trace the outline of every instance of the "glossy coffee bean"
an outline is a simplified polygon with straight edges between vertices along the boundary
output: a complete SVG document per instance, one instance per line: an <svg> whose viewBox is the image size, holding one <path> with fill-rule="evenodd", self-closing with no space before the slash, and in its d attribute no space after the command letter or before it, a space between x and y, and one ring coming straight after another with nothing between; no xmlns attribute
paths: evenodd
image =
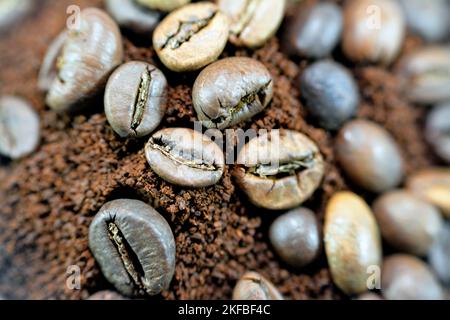
<svg viewBox="0 0 450 320"><path fill-rule="evenodd" d="M230 35L230 42L239 46L245 46L251 48L255 48L264 45L268 40L274 36L280 26L284 16L284 12L286 4L286 0L219 0L218 4L220 8L229 18L231 22Z"/></svg>
<svg viewBox="0 0 450 320"><path fill-rule="evenodd" d="M106 117L114 131L122 137L141 137L150 134L160 123L165 113L167 100L167 82L165 76L160 70L153 66L144 62L133 61L125 64L118 68L111 76L107 84L104 99Z"/></svg>
<svg viewBox="0 0 450 320"><path fill-rule="evenodd" d="M103 89L107 79L113 69L121 63L123 58L123 47L120 32L116 23L102 10L94 8L89 8L82 11L80 15L80 29L71 29L62 33L50 46L41 68L39 79L39 87L45 91L48 91L46 99L47 105L57 112L70 112L75 110L82 102L91 97Z"/></svg>
<svg viewBox="0 0 450 320"><path fill-rule="evenodd" d="M373 122L362 120L355 120L346 124L340 131L336 140L336 155L339 162L347 175L356 183L360 186L370 191L379 193L394 188L401 183L403 176L403 170L404 166L401 154L396 142L384 128Z"/></svg>
<svg viewBox="0 0 450 320"><path fill-rule="evenodd" d="M223 129L232 126L249 119L266 108L273 97L273 80L267 68L259 62L251 58L239 57L233 57L218 61L205 68L200 74L195 82L193 90L193 103L199 119L205 127Z"/></svg>
<svg viewBox="0 0 450 320"><path fill-rule="evenodd" d="M235 300L283 300L282 296L272 283L265 278L259 274L255 272L248 272L243 275L234 288L233 293L232 299Z"/></svg>
<svg viewBox="0 0 450 320"><path fill-rule="evenodd" d="M382 284L382 293L385 299L390 300L438 300L444 298L444 294L440 285L428 266L421 260L413 256L402 254L396 254L388 257L384 260L381 278Z"/></svg>
<svg viewBox="0 0 450 320"><path fill-rule="evenodd" d="M167 11L171 11L189 3L192 0L134 0L136 1L143 6L147 7L154 10Z"/></svg>
<svg viewBox="0 0 450 320"><path fill-rule="evenodd" d="M153 45L159 57L166 67L174 71L179 72L192 71L197 70L209 64L217 59L224 49L227 42L229 29L229 23L227 17L212 3L202 2L187 5L169 14L159 25L156 29L153 36Z"/></svg>
<svg viewBox="0 0 450 320"><path fill-rule="evenodd" d="M2 0L0 3L0 34L8 30L10 26L21 21L33 8L33 0Z"/></svg>
<svg viewBox="0 0 450 320"><path fill-rule="evenodd" d="M220 147L206 136L200 133L190 129L180 128L164 129L154 134L150 139L145 148L146 157L149 164L153 171L163 179L173 184L186 187L206 187L216 184L222 176L224 171L224 155Z"/></svg>
<svg viewBox="0 0 450 320"><path fill-rule="evenodd" d="M169 225L163 217L155 210L143 202L135 200L122 199L109 202L102 207L92 222L89 229L89 246L106 279L114 285L123 295L130 296L155 295L168 288L175 270L175 240Z"/></svg>
<svg viewBox="0 0 450 320"><path fill-rule="evenodd" d="M106 290L102 291L100 291L95 293L90 296L87 300L102 301L112 301L127 300L127 298L114 291Z"/></svg>
<svg viewBox="0 0 450 320"><path fill-rule="evenodd" d="M448 163L450 163L450 102L437 106L429 113L427 118L425 132L425 136L428 142L432 147L435 153L442 159Z"/></svg>
<svg viewBox="0 0 450 320"><path fill-rule="evenodd" d="M40 136L40 120L38 115L30 104L26 101L20 98L12 96L4 96L0 98L0 154L11 159L17 159L26 156L35 150L39 144Z"/></svg>
<svg viewBox="0 0 450 320"><path fill-rule="evenodd" d="M386 65L391 63L398 55L402 47L405 35L405 20L401 9L396 0L349 0L345 6L344 11L344 27L342 47L344 52L347 57L356 62L361 62L378 63Z"/></svg>
<svg viewBox="0 0 450 320"><path fill-rule="evenodd" d="M429 255L429 262L431 267L442 283L450 290L450 231L450 224L448 221L441 230L436 240L433 244L430 250Z"/></svg>
<svg viewBox="0 0 450 320"><path fill-rule="evenodd" d="M340 7L333 3L318 3L315 5L299 6L286 24L286 27L283 44L286 52L291 55L296 55L311 58L322 58L330 54L336 46L341 36L343 28L343 15Z"/></svg>
<svg viewBox="0 0 450 320"><path fill-rule="evenodd" d="M260 136L252 140L242 148L237 158L237 164L234 173L238 186L246 193L252 203L260 207L273 210L282 210L296 208L311 197L321 183L324 173L324 163L323 158L316 144L304 135L298 132L287 130L273 130L268 133Z"/></svg>
<svg viewBox="0 0 450 320"><path fill-rule="evenodd" d="M339 129L344 123L356 114L360 98L358 87L353 77L347 69L340 65L331 61L325 60L313 64L306 69L302 75L300 81L300 85L301 93L310 114L317 119L319 125L326 129L333 130Z"/></svg>
<svg viewBox="0 0 450 320"><path fill-rule="evenodd" d="M294 267L300 268L314 261L320 253L321 245L322 241L318 224L315 214L311 210L304 208L297 208L277 218L270 227L269 236L271 243L277 253L283 261Z"/></svg>
<svg viewBox="0 0 450 320"><path fill-rule="evenodd" d="M438 235L443 224L443 221L439 211L432 205L416 196L410 192L401 190L397 190L386 193L377 199L373 206L373 210L383 237L390 245L401 251L421 256L425 256Z"/></svg>

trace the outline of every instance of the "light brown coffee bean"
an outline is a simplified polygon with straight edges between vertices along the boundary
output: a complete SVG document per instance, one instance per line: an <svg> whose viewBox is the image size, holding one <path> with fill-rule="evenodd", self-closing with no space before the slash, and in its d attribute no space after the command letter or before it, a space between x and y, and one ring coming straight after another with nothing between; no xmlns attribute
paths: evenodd
<svg viewBox="0 0 450 320"><path fill-rule="evenodd" d="M255 272L246 272L241 278L236 285L233 291L233 300L283 300L282 296L272 283L265 278L259 274Z"/></svg>
<svg viewBox="0 0 450 320"><path fill-rule="evenodd" d="M192 0L136 0L137 2L138 3L144 6L154 10L167 11L171 11L189 3Z"/></svg>
<svg viewBox="0 0 450 320"><path fill-rule="evenodd" d="M427 117L425 129L425 137L428 143L432 148L435 154L439 156L443 160L450 164L450 101L448 102L437 106L432 109L429 113Z"/></svg>
<svg viewBox="0 0 450 320"><path fill-rule="evenodd" d="M446 222L440 232L436 240L430 249L428 259L430 265L434 272L438 277L441 282L450 290L450 230L450 222Z"/></svg>

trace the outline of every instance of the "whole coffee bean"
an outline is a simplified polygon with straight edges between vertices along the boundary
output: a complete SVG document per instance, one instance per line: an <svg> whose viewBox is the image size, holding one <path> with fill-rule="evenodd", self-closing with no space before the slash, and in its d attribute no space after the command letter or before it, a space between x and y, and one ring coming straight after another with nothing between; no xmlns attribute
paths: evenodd
<svg viewBox="0 0 450 320"><path fill-rule="evenodd" d="M437 106L430 112L427 118L425 132L425 136L428 142L432 147L434 151L437 155L448 163L450 163L450 102Z"/></svg>
<svg viewBox="0 0 450 320"><path fill-rule="evenodd" d="M382 257L380 235L376 221L370 209L363 199L356 195L350 192L337 192L330 200L326 208L324 231L324 239L326 254L334 283L345 293L349 295L361 293L367 291L368 268L372 266L377 266L381 267Z"/></svg>
<svg viewBox="0 0 450 320"><path fill-rule="evenodd" d="M259 274L255 272L248 272L243 275L234 288L233 293L232 299L235 300L283 300L282 296L272 283L265 278Z"/></svg>
<svg viewBox="0 0 450 320"><path fill-rule="evenodd" d="M448 221L441 230L436 240L430 249L429 256L429 262L431 267L442 283L446 285L449 290L450 288L450 229L450 224Z"/></svg>
<svg viewBox="0 0 450 320"><path fill-rule="evenodd" d="M385 300L382 297L377 294L369 292L367 292L358 296L357 300Z"/></svg>
<svg viewBox="0 0 450 320"><path fill-rule="evenodd" d="M303 99L304 98L306 106L310 114L318 120L320 126L326 129L333 130L339 129L345 122L355 115L360 99L358 87L353 77L347 69L337 63L330 61L321 61L313 64L306 69L300 79L300 86Z"/></svg>
<svg viewBox="0 0 450 320"><path fill-rule="evenodd" d="M287 21L283 44L286 52L291 55L296 55L311 58L322 58L330 54L336 46L341 36L343 28L343 15L340 7L333 3L319 3L314 5L300 6L296 9L294 14Z"/></svg>
<svg viewBox="0 0 450 320"><path fill-rule="evenodd" d="M89 228L89 246L105 277L111 283L123 294L127 296L155 295L168 288L175 270L175 240L169 225L163 217L151 207L143 202L137 200L121 199L106 203L95 217Z"/></svg>
<svg viewBox="0 0 450 320"><path fill-rule="evenodd" d="M179 72L192 71L197 70L209 64L217 59L224 49L227 42L229 29L229 22L225 15L221 13L217 6L212 3L204 2L200 2L185 6L169 14L159 25L156 29L153 36L153 45L159 57L166 67L174 71Z"/></svg>
<svg viewBox="0 0 450 320"><path fill-rule="evenodd" d="M404 169L402 157L399 149L395 141L385 129L377 124L366 120L353 120L345 125L340 131L336 140L336 157L347 175L356 183L360 186L370 191L378 193L394 188L402 182Z"/></svg>
<svg viewBox="0 0 450 320"><path fill-rule="evenodd" d="M33 8L33 1L29 0L2 0L0 3L0 35L4 31L8 31L9 27L23 19Z"/></svg>
<svg viewBox="0 0 450 320"><path fill-rule="evenodd" d="M388 257L384 260L381 278L382 284L382 292L385 299L390 300L435 300L444 299L444 294L440 285L434 275L426 264L419 259L413 256L402 254L396 254Z"/></svg>
<svg viewBox="0 0 450 320"><path fill-rule="evenodd" d="M136 0L138 3L149 8L154 10L167 11L171 11L189 3L192 0Z"/></svg>
<svg viewBox="0 0 450 320"><path fill-rule="evenodd" d="M386 193L376 200L373 206L373 211L377 220L383 238L392 246L401 251L421 256L425 256L438 235L443 224L443 221L439 211L432 205L422 200L410 192L401 190L397 190Z"/></svg>
<svg viewBox="0 0 450 320"><path fill-rule="evenodd" d="M438 46L423 47L405 56L400 62L398 70L398 76L402 83L407 97L410 101L418 103L429 104L444 102L450 99L450 90L447 89L450 87L450 47Z"/></svg>
<svg viewBox="0 0 450 320"><path fill-rule="evenodd" d="M35 150L39 143L40 137L40 120L38 115L30 105L28 102L20 98L12 96L4 96L0 98L0 154L11 159L17 159L26 156Z"/></svg>
<svg viewBox="0 0 450 320"><path fill-rule="evenodd" d="M237 157L237 165L233 173L239 186L247 195L252 203L260 207L273 210L283 210L297 207L310 198L319 186L324 174L324 163L323 158L316 144L304 135L298 132L287 130L273 130L268 133L260 136L252 140L242 148Z"/></svg>
<svg viewBox="0 0 450 320"><path fill-rule="evenodd" d="M216 184L222 176L224 171L224 155L220 147L206 136L200 133L190 129L180 128L164 129L154 134L150 139L145 148L146 157L149 164L153 171L163 179L173 184L186 187L206 187Z"/></svg>
<svg viewBox="0 0 450 320"><path fill-rule="evenodd" d="M81 11L79 19L79 29L73 28L62 33L50 46L40 71L39 80L39 87L47 91L46 103L54 110L60 112L72 112L85 101L103 89L107 79L113 69L121 63L123 58L123 47L120 32L116 23L102 10L94 8L89 8Z"/></svg>
<svg viewBox="0 0 450 320"><path fill-rule="evenodd" d="M322 240L317 220L314 213L310 210L306 208L297 208L277 218L270 227L269 236L271 243L277 253L283 261L296 268L300 268L314 261L320 253L321 245Z"/></svg>
<svg viewBox="0 0 450 320"><path fill-rule="evenodd" d="M100 291L95 293L90 296L87 300L93 300L97 301L108 300L118 301L119 300L127 300L127 298L114 291L106 290L102 291Z"/></svg>
<svg viewBox="0 0 450 320"><path fill-rule="evenodd" d="M239 46L245 46L251 48L259 47L265 44L268 40L274 36L280 26L284 16L286 0L219 0L218 4L220 8L229 18L231 22L230 33L230 42Z"/></svg>
<svg viewBox="0 0 450 320"><path fill-rule="evenodd" d="M223 129L232 126L249 119L266 108L273 97L273 80L267 68L259 62L253 59L242 57L233 57L218 61L205 68L196 79L193 90L193 103L199 119L205 127Z"/></svg>
<svg viewBox="0 0 450 320"><path fill-rule="evenodd" d="M160 70L153 66L144 62L133 61L125 64L118 68L111 76L107 84L104 99L106 117L114 131L122 137L141 137L150 134L160 123L165 113L167 100L167 82L165 76Z"/></svg>
<svg viewBox="0 0 450 320"><path fill-rule="evenodd" d="M405 35L405 21L401 8L395 0L349 0L344 9L344 27L342 47L344 52L347 57L356 62L380 63L386 65L390 64L398 55L402 47Z"/></svg>

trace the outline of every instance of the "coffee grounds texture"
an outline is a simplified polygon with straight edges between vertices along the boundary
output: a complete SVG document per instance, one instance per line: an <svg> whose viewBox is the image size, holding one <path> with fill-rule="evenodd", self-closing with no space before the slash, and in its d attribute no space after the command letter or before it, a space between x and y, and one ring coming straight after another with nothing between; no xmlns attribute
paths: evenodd
<svg viewBox="0 0 450 320"><path fill-rule="evenodd" d="M24 299L85 299L97 291L113 288L103 277L88 247L88 229L91 221L103 204L116 198L135 198L149 203L169 221L176 239L176 272L169 289L154 299L229 299L236 281L246 270L256 270L271 280L287 299L339 299L346 298L332 282L324 253L314 264L302 270L293 270L279 260L270 246L267 235L270 224L279 214L254 207L239 190L231 176L232 166L227 166L222 180L215 186L202 189L181 189L160 179L147 165L143 149L147 139L133 140L120 139L112 130L105 119L101 97L83 113L71 118L55 114L45 106L44 96L37 88L37 77L41 63L49 44L65 26L67 5L78 4L82 8L95 5L102 7L101 1L42 1L24 22L16 26L0 39L0 94L10 94L26 97L39 112L42 123L42 140L38 150L23 160L12 163L2 158L0 169L0 294L7 298ZM250 121L233 128L258 129L286 128L303 132L317 143L326 161L326 174L322 185L305 206L314 210L322 225L327 200L337 191L350 189L372 201L373 195L365 193L351 184L336 164L333 151L334 134L321 129L309 118L301 102L297 79L310 60L290 59L281 53L278 38L274 38L263 48L253 51L228 46L223 56L250 56L262 62L274 77L274 98L269 107ZM355 66L344 59L337 48L334 58L351 69L360 86L362 100L358 117L373 120L385 127L397 139L406 162L406 173L437 163L421 135L425 110L407 103L402 96L397 80L391 71L372 66ZM168 110L161 127L192 127L196 117L191 101L192 86L198 73L186 74L171 73L161 65L152 49L150 40L124 36L126 60L142 60L157 65L166 75L170 84ZM81 289L71 288L71 276L78 267L81 273ZM405 53L420 45L420 41L409 35L404 47Z"/></svg>

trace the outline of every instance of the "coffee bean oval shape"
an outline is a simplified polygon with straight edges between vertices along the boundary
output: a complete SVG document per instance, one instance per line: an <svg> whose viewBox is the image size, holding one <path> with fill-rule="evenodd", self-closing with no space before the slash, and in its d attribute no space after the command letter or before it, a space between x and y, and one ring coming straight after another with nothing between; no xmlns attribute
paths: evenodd
<svg viewBox="0 0 450 320"><path fill-rule="evenodd" d="M353 77L347 69L340 65L332 61L325 60L313 64L306 69L301 77L300 86L302 96L306 103L305 104L310 114L317 119L319 125L328 130L334 130L338 129L348 120L356 114L360 98L358 87Z"/></svg>
<svg viewBox="0 0 450 320"><path fill-rule="evenodd" d="M428 266L421 260L413 256L404 254L396 254L385 258L383 265L381 279L382 293L384 298L388 300L437 300L444 299L444 293L438 281Z"/></svg>
<svg viewBox="0 0 450 320"><path fill-rule="evenodd" d="M167 11L171 11L189 3L192 0L136 0L137 2L143 6L147 7L154 10Z"/></svg>
<svg viewBox="0 0 450 320"><path fill-rule="evenodd" d="M175 240L169 225L165 219L154 209L142 201L126 199L120 199L106 203L100 210L92 222L89 229L89 246L106 279L116 287L123 295L130 296L155 295L168 288L175 271Z"/></svg>
<svg viewBox="0 0 450 320"><path fill-rule="evenodd" d="M10 96L0 97L0 154L11 159L18 159L30 154L37 148L40 140L40 120L38 115L29 103L21 98Z"/></svg>
<svg viewBox="0 0 450 320"><path fill-rule="evenodd" d="M306 208L297 208L277 218L270 227L269 236L271 243L277 253L283 261L296 268L300 268L310 263L316 259L320 253L322 239L321 238L319 227L314 212Z"/></svg>
<svg viewBox="0 0 450 320"><path fill-rule="evenodd" d="M271 282L259 274L255 272L246 272L241 278L236 285L233 291L232 299L235 300L283 300L283 297Z"/></svg>
<svg viewBox="0 0 450 320"><path fill-rule="evenodd" d="M402 190L396 190L384 194L376 200L373 206L373 211L377 220L381 233L386 242L397 249L407 253L423 256L426 256L431 246L438 236L443 223L440 213L434 206L422 200L410 192Z"/></svg>
<svg viewBox="0 0 450 320"><path fill-rule="evenodd" d="M428 258L431 267L434 272L438 277L441 282L450 290L450 230L450 222L447 221L444 225L439 234L436 240L433 244L430 250Z"/></svg>
<svg viewBox="0 0 450 320"><path fill-rule="evenodd" d="M217 6L212 3L204 2L199 2L184 6L168 15L159 25L154 32L153 37L153 45L160 59L166 67L175 72L184 72L197 70L215 61L223 51L227 42L229 29L229 23L227 17L221 12Z"/></svg>
<svg viewBox="0 0 450 320"><path fill-rule="evenodd" d="M224 155L219 146L206 136L200 133L190 129L180 128L169 128L156 132L150 139L145 148L146 157L149 164L153 171L163 179L173 184L185 187L194 187L192 188L207 187L216 184L222 176L224 171Z"/></svg>
<svg viewBox="0 0 450 320"><path fill-rule="evenodd" d="M95 293L90 296L89 296L87 300L100 301L111 301L128 300L127 298L114 291L107 290L103 290Z"/></svg>
<svg viewBox="0 0 450 320"><path fill-rule="evenodd" d="M427 141L432 147L435 153L443 160L450 164L450 102L437 106L430 111L426 120L425 135Z"/></svg>
<svg viewBox="0 0 450 320"><path fill-rule="evenodd" d="M360 186L372 192L383 192L393 188L400 184L403 178L403 172L404 168L402 156L396 142L384 128L373 122L365 120L353 120L345 125L340 131L336 140L336 157L347 175L356 183Z"/></svg>
<svg viewBox="0 0 450 320"><path fill-rule="evenodd" d="M34 1L30 0L5 0L0 2L0 34L9 31L11 26L21 21L26 15L32 11L34 5Z"/></svg>
<svg viewBox="0 0 450 320"><path fill-rule="evenodd" d="M194 83L193 94L193 102L198 118L206 128L211 128L224 129L249 119L263 110L267 107L273 96L273 81L271 75L265 66L253 59L242 57L233 57L218 61L205 68L200 74Z"/></svg>
<svg viewBox="0 0 450 320"><path fill-rule="evenodd" d="M162 120L166 109L167 97L167 82L163 73L155 67L145 62L132 61L125 64L118 68L111 76L106 87L104 99L105 111L108 121L115 132L122 137L142 137L147 135L156 129Z"/></svg>
<svg viewBox="0 0 450 320"><path fill-rule="evenodd" d="M370 209L363 199L356 195L350 192L337 192L330 200L326 208L324 231L324 241L326 254L334 283L345 293L349 295L361 293L367 291L367 271L369 266L377 266L381 267L382 256L380 235L376 221Z"/></svg>
<svg viewBox="0 0 450 320"><path fill-rule="evenodd" d="M390 64L398 55L403 44L406 30L406 25L401 8L395 0L349 0L344 7L344 28L342 44L344 53L347 57L356 62L361 62L378 63L386 65Z"/></svg>
<svg viewBox="0 0 450 320"><path fill-rule="evenodd" d="M286 0L219 0L218 4L220 8L229 18L231 22L230 33L230 42L239 46L245 46L251 48L256 48L265 44L268 40L274 36L281 24L284 16Z"/></svg>
<svg viewBox="0 0 450 320"><path fill-rule="evenodd" d="M239 153L237 159L237 164L233 173L239 186L249 198L252 203L259 207L274 210L283 210L296 208L311 197L321 183L324 173L324 163L322 155L314 142L301 133L289 130L274 130L255 138L245 145Z"/></svg>
<svg viewBox="0 0 450 320"><path fill-rule="evenodd" d="M83 102L96 94L103 89L110 74L123 60L123 48L121 35L117 25L104 11L94 8L88 8L81 11L79 19L80 23L80 29L71 29L63 32L50 47L42 65L39 78L39 87L48 91L46 99L47 105L57 112L71 112L78 108Z"/></svg>

